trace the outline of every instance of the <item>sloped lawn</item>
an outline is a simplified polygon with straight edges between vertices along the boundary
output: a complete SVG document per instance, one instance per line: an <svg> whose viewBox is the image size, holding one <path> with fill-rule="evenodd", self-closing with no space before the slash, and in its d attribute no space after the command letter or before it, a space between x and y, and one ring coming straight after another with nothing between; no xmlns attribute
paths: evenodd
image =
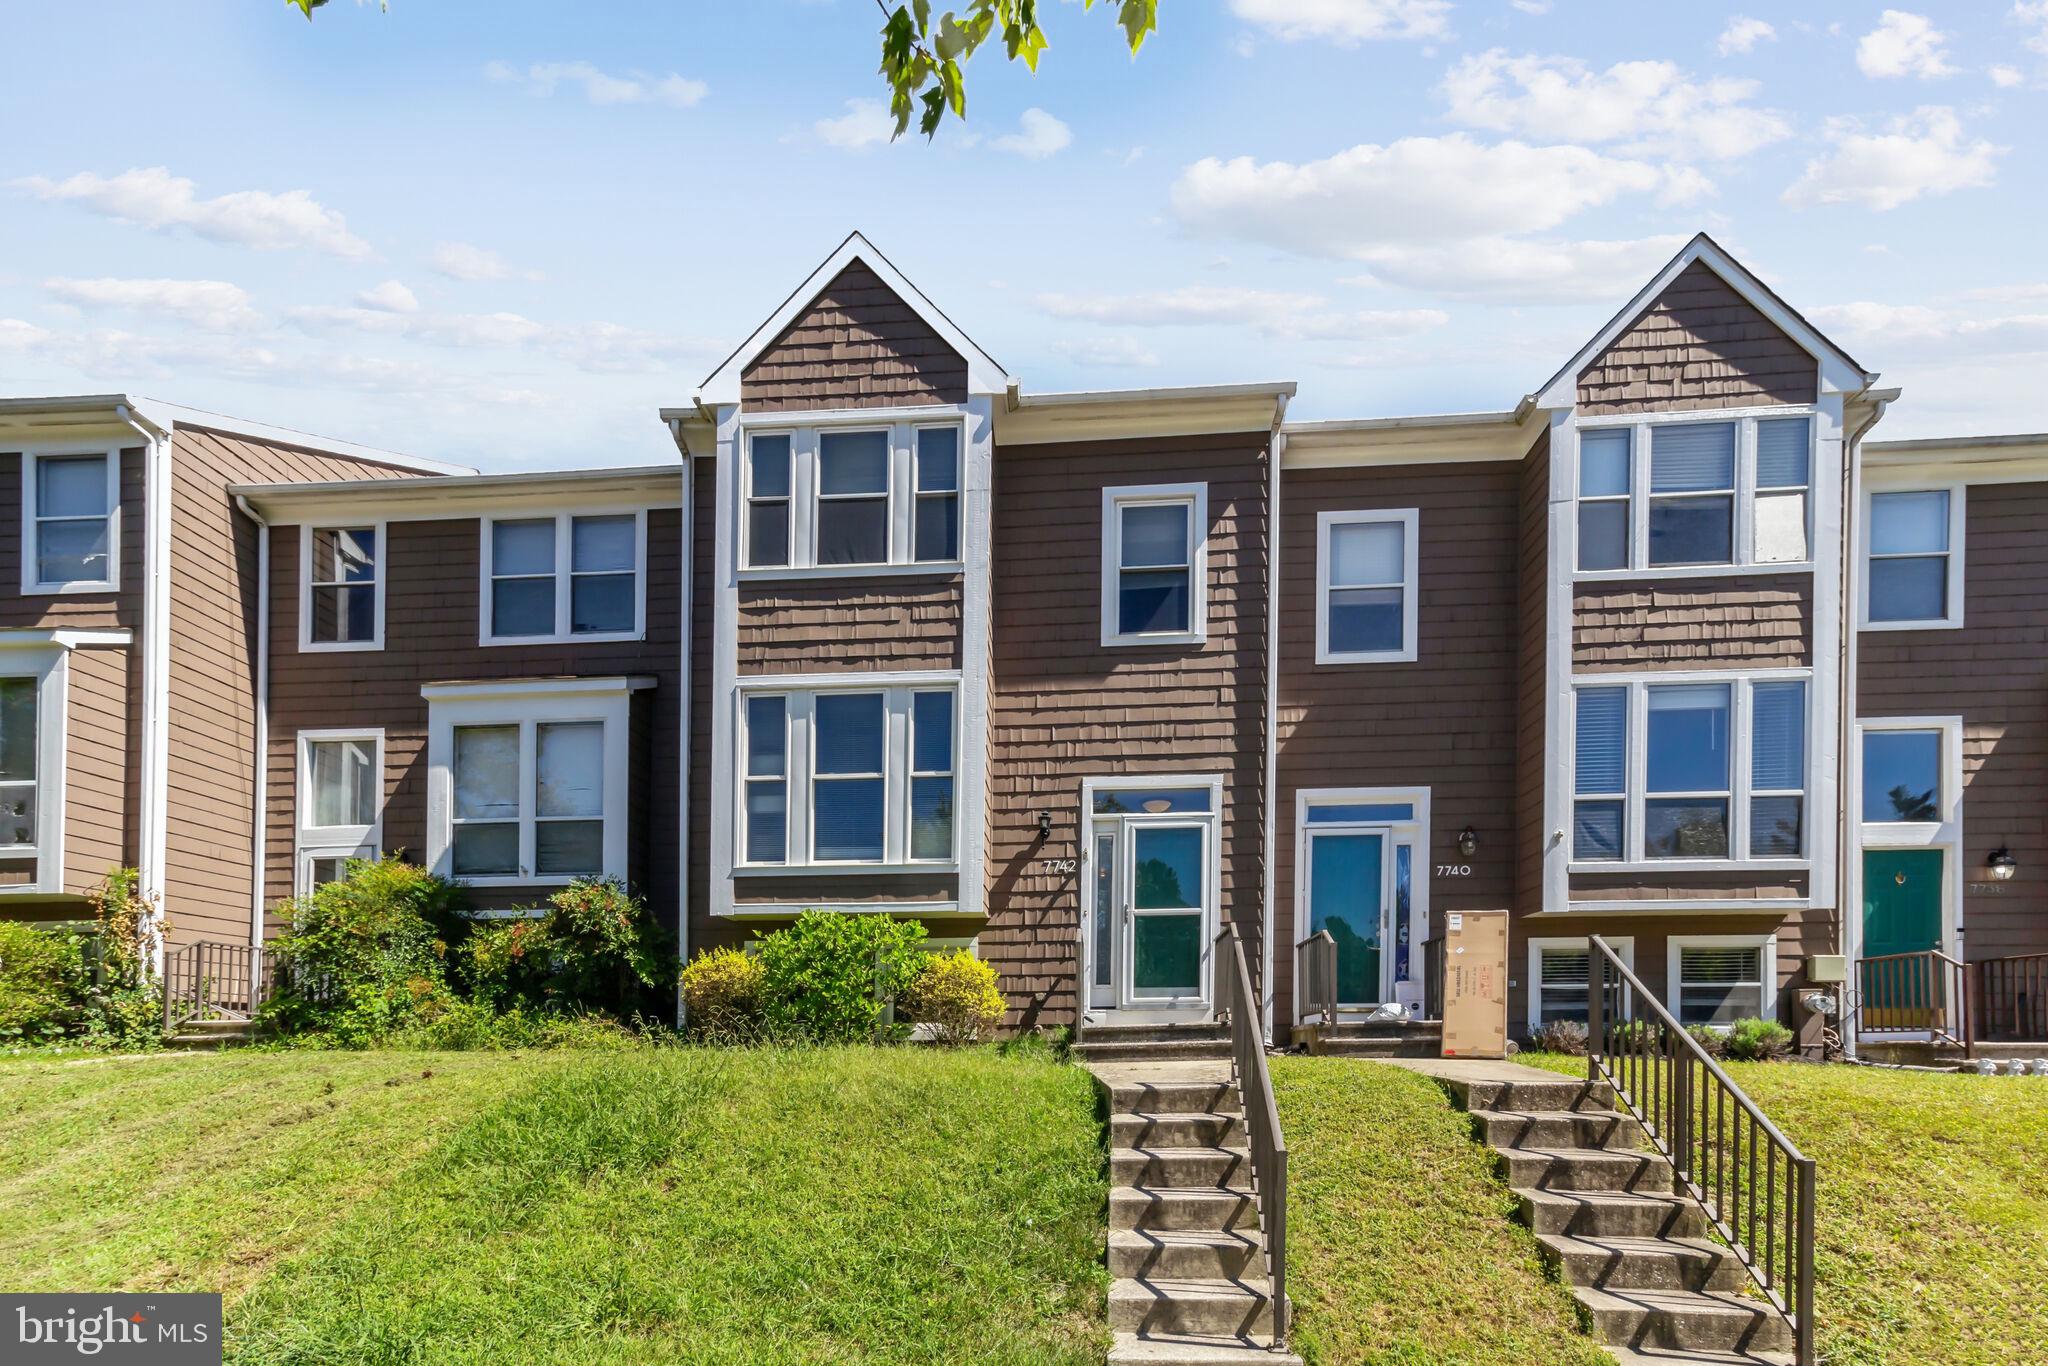
<svg viewBox="0 0 2048 1366"><path fill-rule="evenodd" d="M1517 1361L1559 1366L1612 1366L1613 1359L1579 1332L1571 1292L1545 1276L1532 1234L1512 1221L1513 1199L1495 1175L1485 1152L1471 1140L1468 1120L1431 1079L1396 1067L1363 1060L1288 1056L1273 1059L1273 1080L1290 1161L1290 1291L1298 1310L1293 1345L1311 1363L1394 1366L1484 1366Z"/></svg>
<svg viewBox="0 0 2048 1366"><path fill-rule="evenodd" d="M2047 1360L2048 1356L2048 1079L1983 1077L1838 1066L1728 1063L1726 1069L1771 1119L1818 1165L1817 1290L1818 1349L1830 1366L1887 1366L1891 1363L2008 1363ZM1520 1060L1583 1077L1585 1059L1523 1054Z"/></svg>
<svg viewBox="0 0 2048 1366"><path fill-rule="evenodd" d="M228 1294L229 1360L238 1363L640 1363L653 1361L1100 1362L1106 1343L1100 1246L1105 1184L1090 1081L1080 1069L985 1051L641 1049L617 1053L441 1054L232 1054L215 1057L0 1063L0 1283L11 1289L216 1288Z"/></svg>

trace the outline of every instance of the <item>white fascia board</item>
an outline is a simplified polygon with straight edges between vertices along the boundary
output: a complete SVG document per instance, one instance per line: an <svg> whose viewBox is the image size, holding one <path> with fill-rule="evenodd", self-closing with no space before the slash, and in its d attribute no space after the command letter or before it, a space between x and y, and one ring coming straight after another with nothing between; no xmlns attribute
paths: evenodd
<svg viewBox="0 0 2048 1366"><path fill-rule="evenodd" d="M804 307L848 265L857 259L870 269L968 363L968 391L977 395L1004 392L1012 382L1004 369L981 349L861 234L852 232L829 257L800 284L762 325L702 383L695 401L707 408L739 403L743 371L788 327Z"/></svg>
<svg viewBox="0 0 2048 1366"><path fill-rule="evenodd" d="M309 433L285 427L192 408L155 399L137 399L132 405L165 429L175 426L208 429L263 442L293 446L332 456L374 463L416 472L449 475L476 474L475 467L401 453Z"/></svg>
<svg viewBox="0 0 2048 1366"><path fill-rule="evenodd" d="M463 681L424 684L421 688L421 698L430 702L444 702L457 700L608 695L654 688L658 680L647 676L609 676L604 677Z"/></svg>
<svg viewBox="0 0 2048 1366"><path fill-rule="evenodd" d="M1577 377L1591 360L1601 354L1677 276L1697 261L1702 263L1818 361L1820 393L1857 393L1869 388L1879 376L1866 370L1811 325L1707 235L1700 232L1613 317L1607 325L1533 395L1537 405L1544 408L1569 407L1576 402Z"/></svg>
<svg viewBox="0 0 2048 1366"><path fill-rule="evenodd" d="M1525 460L1545 416L1532 408L1510 412L1288 424L1283 430L1287 440L1284 464L1288 468L1372 467Z"/></svg>
<svg viewBox="0 0 2048 1366"><path fill-rule="evenodd" d="M272 525L289 525L340 518L371 517L381 520L430 520L539 509L585 511L596 507L679 508L682 504L681 463L582 471L553 471L537 474L485 475L332 481L320 483L231 485L229 495L246 498Z"/></svg>

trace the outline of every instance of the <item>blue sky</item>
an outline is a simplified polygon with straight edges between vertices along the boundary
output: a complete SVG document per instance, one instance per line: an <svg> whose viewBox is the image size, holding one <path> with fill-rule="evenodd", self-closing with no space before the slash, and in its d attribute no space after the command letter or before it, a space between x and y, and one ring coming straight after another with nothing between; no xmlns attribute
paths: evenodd
<svg viewBox="0 0 2048 1366"><path fill-rule="evenodd" d="M1031 391L1295 378L1300 418L1507 408L1558 365L1694 230L1709 230L1905 396L1880 431L1889 436L2048 430L2048 0L1889 9L1861 4L1686 6L1549 0L1162 0L1161 30L1133 63L1104 6L1046 5L1051 46L1036 78L988 53L970 66L970 121L926 142L882 138L873 0L692 0L594 5L558 0L334 0L310 26L279 0L113 0L35 7L15 0L0 23L11 66L0 105L0 394L125 390L500 470L672 459L654 409L678 402L853 227L864 231Z"/></svg>

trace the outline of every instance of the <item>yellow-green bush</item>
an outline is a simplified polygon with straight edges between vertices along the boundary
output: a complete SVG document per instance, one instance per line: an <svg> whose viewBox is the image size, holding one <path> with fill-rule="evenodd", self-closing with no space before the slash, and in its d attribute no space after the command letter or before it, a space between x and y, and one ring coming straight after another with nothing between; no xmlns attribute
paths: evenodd
<svg viewBox="0 0 2048 1366"><path fill-rule="evenodd" d="M998 986L995 969L964 949L949 953L930 953L904 994L903 1005L912 1020L930 1025L938 1041L948 1044L966 1043L991 1036L1001 1023L1007 1007Z"/></svg>
<svg viewBox="0 0 2048 1366"><path fill-rule="evenodd" d="M693 1030L713 1034L741 1034L753 1030L759 1022L762 966L759 960L732 948L717 948L700 953L682 969L681 980L687 1022Z"/></svg>

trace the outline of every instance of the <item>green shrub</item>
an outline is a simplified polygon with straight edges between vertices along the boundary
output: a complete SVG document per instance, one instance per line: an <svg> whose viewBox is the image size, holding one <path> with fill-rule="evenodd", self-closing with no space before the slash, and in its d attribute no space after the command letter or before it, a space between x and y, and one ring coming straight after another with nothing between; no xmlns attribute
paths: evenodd
<svg viewBox="0 0 2048 1366"><path fill-rule="evenodd" d="M1007 1009L994 969L963 948L951 953L930 953L903 993L902 1006L913 1021L930 1025L938 1042L951 1045L968 1043L991 1036L1000 1025Z"/></svg>
<svg viewBox="0 0 2048 1366"><path fill-rule="evenodd" d="M1776 1021L1759 1018L1746 1018L1735 1021L1725 1037L1724 1046L1728 1058L1749 1061L1769 1061L1782 1058L1790 1052L1794 1043L1794 1035L1790 1029Z"/></svg>
<svg viewBox="0 0 2048 1366"><path fill-rule="evenodd" d="M536 1010L576 1013L602 1011L624 1014L672 1008L672 1002L655 1000L651 994L658 985L673 982L671 962L641 900L614 879L579 879L554 894L538 916L485 922L474 926L462 950L463 976L477 1000L523 1005Z"/></svg>
<svg viewBox="0 0 2048 1366"><path fill-rule="evenodd" d="M1575 1056L1585 1056L1588 1051L1588 1026L1583 1022L1572 1020L1553 1020L1542 1023L1532 1035L1531 1046L1539 1051Z"/></svg>
<svg viewBox="0 0 2048 1366"><path fill-rule="evenodd" d="M318 1032L339 1047L363 1047L395 1030L435 1017L451 1003L443 969L449 943L459 929L460 891L455 885L393 855L373 860L350 861L347 876L288 903L292 928L268 945L279 964L278 989L263 1011L264 1022L287 1032Z"/></svg>
<svg viewBox="0 0 2048 1366"><path fill-rule="evenodd" d="M84 1021L80 990L88 974L82 937L74 933L45 930L17 921L0 921L0 1043L52 1043L73 1034Z"/></svg>
<svg viewBox="0 0 2048 1366"><path fill-rule="evenodd" d="M682 969L681 980L686 1022L693 1032L728 1038L745 1038L757 1031L761 1021L762 961L730 947L702 951Z"/></svg>
<svg viewBox="0 0 2048 1366"><path fill-rule="evenodd" d="M85 986L84 1042L93 1047L138 1050L162 1046L162 1000L159 988L148 981L153 905L141 890L139 870L132 868L111 869L89 898L94 911L96 968Z"/></svg>
<svg viewBox="0 0 2048 1366"><path fill-rule="evenodd" d="M762 1011L767 1028L779 1036L811 1039L822 1042L862 1042L901 1030L885 1026L886 1011L916 975L925 957L919 947L926 936L924 925L879 914L807 911L789 928L766 935L761 943Z"/></svg>
<svg viewBox="0 0 2048 1366"><path fill-rule="evenodd" d="M1687 1028L1686 1032L1710 1058L1719 1059L1727 1056L1727 1037L1724 1032L1705 1025L1694 1025Z"/></svg>

